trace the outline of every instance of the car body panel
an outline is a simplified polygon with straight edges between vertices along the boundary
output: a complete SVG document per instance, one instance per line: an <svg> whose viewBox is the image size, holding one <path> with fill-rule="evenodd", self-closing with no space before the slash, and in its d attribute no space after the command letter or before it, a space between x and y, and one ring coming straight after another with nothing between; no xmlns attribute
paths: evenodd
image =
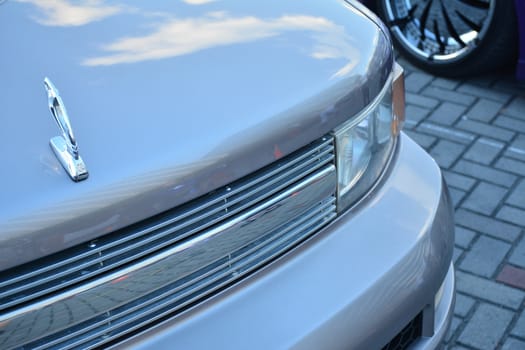
<svg viewBox="0 0 525 350"><path fill-rule="evenodd" d="M247 4L243 1L197 2L166 2L157 1L122 3L111 1L82 4L36 1L5 2L0 8L0 30L4 54L0 55L0 67L3 85L7 87L0 96L3 118L0 136L6 145L1 155L2 172L0 226L0 270L8 268L92 239L178 205L224 185L276 160L324 134L361 110L377 96L392 69L393 59L390 42L367 17L342 0L316 1L275 1ZM59 134L48 109L43 81L47 75L60 91L90 177L78 184L71 181L49 147L49 139Z"/></svg>

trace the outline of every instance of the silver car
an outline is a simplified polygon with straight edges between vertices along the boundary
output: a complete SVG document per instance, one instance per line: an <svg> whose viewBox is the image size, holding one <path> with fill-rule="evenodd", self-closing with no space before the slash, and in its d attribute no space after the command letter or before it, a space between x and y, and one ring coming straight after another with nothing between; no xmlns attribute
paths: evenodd
<svg viewBox="0 0 525 350"><path fill-rule="evenodd" d="M440 345L450 321L454 303L453 216L448 193L437 164L401 130L404 118L403 72L394 59L388 32L372 13L353 1L228 1L200 0L124 2L119 1L13 0L0 4L1 141L0 230L0 349L32 348L241 349L434 349Z"/></svg>

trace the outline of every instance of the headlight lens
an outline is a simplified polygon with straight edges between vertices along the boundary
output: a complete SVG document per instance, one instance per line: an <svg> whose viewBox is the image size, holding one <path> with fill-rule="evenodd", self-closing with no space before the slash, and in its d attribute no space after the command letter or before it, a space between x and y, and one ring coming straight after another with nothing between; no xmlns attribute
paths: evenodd
<svg viewBox="0 0 525 350"><path fill-rule="evenodd" d="M338 212L342 211L358 201L375 183L384 171L394 147L394 141L399 133L404 116L404 103L403 76L401 67L396 64L393 74L378 97L369 107L356 117L349 120L334 131L336 142L338 181Z"/></svg>

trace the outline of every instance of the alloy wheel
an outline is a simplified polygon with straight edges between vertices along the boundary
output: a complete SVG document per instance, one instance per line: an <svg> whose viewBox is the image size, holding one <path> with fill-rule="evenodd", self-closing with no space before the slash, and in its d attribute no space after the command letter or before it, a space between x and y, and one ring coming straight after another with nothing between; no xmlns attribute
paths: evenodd
<svg viewBox="0 0 525 350"><path fill-rule="evenodd" d="M436 64L452 62L458 60L467 55L478 45L486 34L494 12L495 0L384 0L384 18L392 33L401 44L413 55L421 60L432 61Z"/></svg>

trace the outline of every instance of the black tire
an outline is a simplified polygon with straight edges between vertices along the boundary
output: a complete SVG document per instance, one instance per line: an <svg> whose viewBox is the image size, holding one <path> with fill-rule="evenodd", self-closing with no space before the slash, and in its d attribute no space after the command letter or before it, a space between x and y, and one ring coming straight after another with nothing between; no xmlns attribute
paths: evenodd
<svg viewBox="0 0 525 350"><path fill-rule="evenodd" d="M515 62L518 48L516 15L513 1L509 0L377 0L376 11L389 28L395 45L402 55L415 65L434 74L450 77L463 77L487 72Z"/></svg>

